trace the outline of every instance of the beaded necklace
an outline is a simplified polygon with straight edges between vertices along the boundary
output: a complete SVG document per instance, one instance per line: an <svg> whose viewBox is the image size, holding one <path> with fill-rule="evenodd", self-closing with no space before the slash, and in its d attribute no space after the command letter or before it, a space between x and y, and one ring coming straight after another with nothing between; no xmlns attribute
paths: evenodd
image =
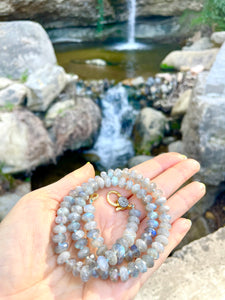
<svg viewBox="0 0 225 300"><path fill-rule="evenodd" d="M94 178L89 178L88 182L82 184L65 196L60 204L55 221L56 224L53 230L55 234L52 239L56 244L55 251L58 255L57 262L60 265L65 264L66 270L71 271L74 276L80 276L83 282L87 282L92 277L104 279L110 278L114 282L119 280L123 281L127 281L129 276L136 277L141 273L154 266L154 260L158 259L160 253L164 251L164 246L168 245L169 229L171 228L169 211L169 207L165 205L167 199L162 196L162 191L156 188L156 184L135 171L129 171L127 168L122 170L118 169L114 170L110 169L107 173L103 172ZM138 228L139 228L141 212L125 197L115 190L109 191L107 195L107 202L118 211L129 209L129 215L126 227L121 238L117 239L110 249L104 243L104 238L100 236L100 232L94 219L95 208L94 203L98 198L97 191L104 188L117 187L130 191L139 200L144 204L147 215L147 226L142 234L140 238L136 238ZM66 232L72 234L72 238L76 252L76 258L71 258L71 254L68 250L69 246L67 239ZM116 201L112 201L112 195L117 197ZM127 261L126 267L122 262Z"/></svg>

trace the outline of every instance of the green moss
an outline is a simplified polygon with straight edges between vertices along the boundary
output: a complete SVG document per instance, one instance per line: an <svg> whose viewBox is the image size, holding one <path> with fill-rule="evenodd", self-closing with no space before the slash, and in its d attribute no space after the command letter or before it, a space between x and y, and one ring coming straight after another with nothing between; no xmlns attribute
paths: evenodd
<svg viewBox="0 0 225 300"><path fill-rule="evenodd" d="M25 83L27 81L29 74L28 73L28 69L27 69L21 74L20 81L21 83Z"/></svg>
<svg viewBox="0 0 225 300"><path fill-rule="evenodd" d="M11 111L9 112L13 111L13 110L15 106L14 104L10 103L6 103L5 105L0 107L0 111Z"/></svg>
<svg viewBox="0 0 225 300"><path fill-rule="evenodd" d="M172 66L165 64L160 64L160 69L166 71L175 71L175 68L176 67Z"/></svg>

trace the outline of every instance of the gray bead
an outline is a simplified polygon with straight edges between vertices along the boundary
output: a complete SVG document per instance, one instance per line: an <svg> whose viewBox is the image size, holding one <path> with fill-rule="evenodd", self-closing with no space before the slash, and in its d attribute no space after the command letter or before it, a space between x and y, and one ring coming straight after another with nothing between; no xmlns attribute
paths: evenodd
<svg viewBox="0 0 225 300"><path fill-rule="evenodd" d="M164 251L164 247L161 243L157 242L153 242L152 244L152 248L156 249L159 253L162 253Z"/></svg>
<svg viewBox="0 0 225 300"><path fill-rule="evenodd" d="M146 264L148 268L150 268L154 266L154 260L152 256L148 255L144 255L143 254L142 259Z"/></svg>
<svg viewBox="0 0 225 300"><path fill-rule="evenodd" d="M123 246L120 244L117 243L113 245L112 250L113 251L115 252L118 260L118 264L122 263L123 260L125 256L125 250L124 246Z"/></svg>
<svg viewBox="0 0 225 300"><path fill-rule="evenodd" d="M107 173L109 177L113 177L114 173L114 170L113 169L109 169Z"/></svg>
<svg viewBox="0 0 225 300"><path fill-rule="evenodd" d="M121 207L126 208L129 204L129 202L127 198L122 196L123 197L119 197L118 200L118 202Z"/></svg>
<svg viewBox="0 0 225 300"><path fill-rule="evenodd" d="M111 281L116 282L118 281L119 277L119 272L117 268L112 268L109 270L109 274Z"/></svg>
<svg viewBox="0 0 225 300"><path fill-rule="evenodd" d="M150 183L150 179L148 178L144 178L142 181L142 185L145 189Z"/></svg>
<svg viewBox="0 0 225 300"><path fill-rule="evenodd" d="M103 170L100 174L101 177L104 178L107 176L108 176L106 172L104 171Z"/></svg>
<svg viewBox="0 0 225 300"><path fill-rule="evenodd" d="M129 169L128 168L124 168L122 171L123 176L126 178L128 178L130 173L129 174Z"/></svg>
<svg viewBox="0 0 225 300"><path fill-rule="evenodd" d="M168 214L164 213L159 216L159 220L163 222L170 222L171 220L171 216Z"/></svg>
<svg viewBox="0 0 225 300"><path fill-rule="evenodd" d="M80 250L77 254L77 256L81 259L82 259L89 255L90 251L91 250L87 247L84 247L84 248Z"/></svg>
<svg viewBox="0 0 225 300"><path fill-rule="evenodd" d="M170 223L166 222L161 222L160 224L160 228L166 228L167 230L171 229L171 225L172 226Z"/></svg>
<svg viewBox="0 0 225 300"><path fill-rule="evenodd" d="M164 245L164 246L168 245L168 238L163 235L158 235L157 237L156 235L155 241L160 243Z"/></svg>
<svg viewBox="0 0 225 300"><path fill-rule="evenodd" d="M109 265L107 259L103 256L99 256L97 259L97 264L99 267L101 271L106 272L108 271L109 267Z"/></svg>
<svg viewBox="0 0 225 300"><path fill-rule="evenodd" d="M104 242L104 238L100 237L99 237L95 239L91 242L92 246L98 248L102 246Z"/></svg>
<svg viewBox="0 0 225 300"><path fill-rule="evenodd" d="M102 180L104 179L99 176L96 176L95 179L100 189L103 189L105 184L104 180Z"/></svg>
<svg viewBox="0 0 225 300"><path fill-rule="evenodd" d="M105 187L110 187L111 185L111 180L108 176L104 178L104 181Z"/></svg>
<svg viewBox="0 0 225 300"><path fill-rule="evenodd" d="M155 258L155 260L159 258L159 254L157 250L153 248L149 248L147 251L147 254L153 257L154 260Z"/></svg>
<svg viewBox="0 0 225 300"><path fill-rule="evenodd" d="M60 253L61 253L67 250L68 248L68 243L64 242L63 243L59 243L55 248L55 253L59 254Z"/></svg>
<svg viewBox="0 0 225 300"><path fill-rule="evenodd" d="M95 229L97 227L97 223L95 221L91 221L87 223L84 225L84 227L87 231Z"/></svg>
<svg viewBox="0 0 225 300"><path fill-rule="evenodd" d="M123 233L123 237L126 241L129 248L132 244L133 245L134 242L136 237L136 233L135 236L131 235L128 233L124 234Z"/></svg>
<svg viewBox="0 0 225 300"><path fill-rule="evenodd" d="M83 266L80 271L80 277L83 282L87 282L89 280L90 276L91 275L90 270L88 266Z"/></svg>
<svg viewBox="0 0 225 300"><path fill-rule="evenodd" d="M82 238L78 240L75 244L76 245L74 245L76 249L82 249L86 246L87 246L88 241L87 240L86 238Z"/></svg>
<svg viewBox="0 0 225 300"><path fill-rule="evenodd" d="M82 215L82 220L85 222L89 222L93 220L94 218L94 214L93 214L89 212L86 213Z"/></svg>
<svg viewBox="0 0 225 300"><path fill-rule="evenodd" d="M66 201L70 203L72 206L75 202L75 201L73 197L71 196L66 196L63 198L63 201L67 202Z"/></svg>
<svg viewBox="0 0 225 300"><path fill-rule="evenodd" d="M135 184L133 185L131 190L133 194L135 194L139 191L141 187L140 188L140 184Z"/></svg>
<svg viewBox="0 0 225 300"><path fill-rule="evenodd" d="M102 280L107 280L109 275L109 271L105 271L104 273L101 269L97 269L99 270L97 271Z"/></svg>
<svg viewBox="0 0 225 300"><path fill-rule="evenodd" d="M158 189L156 189L153 193L153 197L156 198L157 198L161 197L163 193L162 190Z"/></svg>
<svg viewBox="0 0 225 300"><path fill-rule="evenodd" d="M90 238L94 239L98 237L100 233L99 229L94 229L90 230L87 234L87 237Z"/></svg>
<svg viewBox="0 0 225 300"><path fill-rule="evenodd" d="M90 195L94 193L94 190L92 186L90 186L92 185L88 183L84 183L83 182L82 187L85 193L89 194Z"/></svg>
<svg viewBox="0 0 225 300"><path fill-rule="evenodd" d="M52 241L55 243L62 243L66 241L66 235L64 234L56 234L58 235L54 235L52 238Z"/></svg>
<svg viewBox="0 0 225 300"><path fill-rule="evenodd" d="M138 217L134 216L129 216L128 218L128 222L133 222L137 224L141 223L140 222L140 219Z"/></svg>
<svg viewBox="0 0 225 300"><path fill-rule="evenodd" d="M74 240L78 240L84 237L85 234L83 230L79 230L75 231L72 235L72 239Z"/></svg>
<svg viewBox="0 0 225 300"><path fill-rule="evenodd" d="M68 217L68 218L70 222L75 221L80 221L81 217L80 214L76 213L77 212L73 212L69 214Z"/></svg>
<svg viewBox="0 0 225 300"><path fill-rule="evenodd" d="M127 262L131 262L132 261L134 257L133 253L130 249L126 252L125 259Z"/></svg>
<svg viewBox="0 0 225 300"><path fill-rule="evenodd" d="M68 218L64 215L60 215L62 216L57 216L55 219L55 223L58 224L66 224L68 222Z"/></svg>
<svg viewBox="0 0 225 300"><path fill-rule="evenodd" d="M92 254L91 255L86 257L85 260L85 264L89 266L90 270L96 267L96 261L95 256L96 255Z"/></svg>
<svg viewBox="0 0 225 300"><path fill-rule="evenodd" d="M80 223L78 222L73 221L73 222L68 225L67 227L68 231L72 232L79 229L80 227Z"/></svg>
<svg viewBox="0 0 225 300"><path fill-rule="evenodd" d="M138 225L137 224L133 222L128 222L130 223L127 223L126 227L127 229L131 229L136 232L137 232L138 228Z"/></svg>
<svg viewBox="0 0 225 300"><path fill-rule="evenodd" d="M76 259L68 259L68 261L66 261L66 264L65 268L67 272L71 272L74 267L76 263Z"/></svg>
<svg viewBox="0 0 225 300"><path fill-rule="evenodd" d="M136 245L134 243L130 248L133 254L133 257L140 257L140 252Z"/></svg>
<svg viewBox="0 0 225 300"><path fill-rule="evenodd" d="M125 249L125 251L127 251L129 247L129 246L125 238L122 237L122 238L117 239L116 242L117 243L122 245Z"/></svg>
<svg viewBox="0 0 225 300"><path fill-rule="evenodd" d="M137 239L135 243L135 244L140 252L144 252L147 251L147 244L141 239Z"/></svg>
<svg viewBox="0 0 225 300"><path fill-rule="evenodd" d="M166 205L163 205L158 208L160 209L158 209L160 213L168 212L170 209L170 207Z"/></svg>
<svg viewBox="0 0 225 300"><path fill-rule="evenodd" d="M99 247L96 252L97 256L101 256L105 255L105 253L107 250L107 246L106 245L102 245L104 246Z"/></svg>
<svg viewBox="0 0 225 300"><path fill-rule="evenodd" d="M167 237L169 237L170 233L168 229L164 228L161 228L161 223L160 226L157 232L158 234L163 235Z"/></svg>
<svg viewBox="0 0 225 300"><path fill-rule="evenodd" d="M156 209L158 207L153 203L148 203L145 208L147 212L148 211L150 212Z"/></svg>
<svg viewBox="0 0 225 300"><path fill-rule="evenodd" d="M114 176L118 177L119 179L122 175L122 170L118 168L114 171Z"/></svg>
<svg viewBox="0 0 225 300"><path fill-rule="evenodd" d="M129 271L131 276L135 278L138 277L139 273L139 269L138 268L134 262L129 262L127 266L128 270Z"/></svg>
<svg viewBox="0 0 225 300"><path fill-rule="evenodd" d="M91 204L87 204L89 205L85 205L84 208L84 212L88 213L92 213L92 215L95 211L95 207Z"/></svg>
<svg viewBox="0 0 225 300"><path fill-rule="evenodd" d="M117 264L117 257L115 252L111 250L107 250L109 251L105 251L105 256L108 260L108 262L109 264L114 266L115 265Z"/></svg>
<svg viewBox="0 0 225 300"><path fill-rule="evenodd" d="M141 236L141 238L147 245L147 246L151 245L152 241L152 238L150 234L149 236L149 234L145 232L145 234L144 232Z"/></svg>
<svg viewBox="0 0 225 300"><path fill-rule="evenodd" d="M126 182L126 188L125 186L126 190L131 190L133 185L133 181L129 180Z"/></svg>
<svg viewBox="0 0 225 300"><path fill-rule="evenodd" d="M151 202L153 198L152 197L151 195L146 195L143 199L144 204L147 204Z"/></svg>
<svg viewBox="0 0 225 300"><path fill-rule="evenodd" d="M71 208L71 212L74 212L81 215L83 213L83 209L82 206L78 205L73 205Z"/></svg>
<svg viewBox="0 0 225 300"><path fill-rule="evenodd" d="M129 213L130 216L135 216L139 218L140 218L141 214L142 213L138 210L133 208L133 209L130 210Z"/></svg>
<svg viewBox="0 0 225 300"><path fill-rule="evenodd" d="M120 188L124 188L126 185L126 179L123 177L122 176L119 180L118 185Z"/></svg>
<svg viewBox="0 0 225 300"><path fill-rule="evenodd" d="M129 275L128 271L126 267L122 266L122 268L121 266L119 272L121 281L125 282L126 281L129 279Z"/></svg>
<svg viewBox="0 0 225 300"><path fill-rule="evenodd" d="M152 192L156 189L156 184L153 182L151 182L147 185L146 190L147 188L147 192L151 193Z"/></svg>
<svg viewBox="0 0 225 300"><path fill-rule="evenodd" d="M147 265L145 261L140 258L137 258L135 262L135 264L138 268L141 273L147 272Z"/></svg>
<svg viewBox="0 0 225 300"><path fill-rule="evenodd" d="M64 201L63 200L60 204L60 207L67 207L69 210L71 207L71 206L70 202Z"/></svg>
<svg viewBox="0 0 225 300"><path fill-rule="evenodd" d="M70 253L69 251L65 251L60 254L59 255L57 258L57 264L58 264L60 265L65 263L70 257Z"/></svg>
<svg viewBox="0 0 225 300"><path fill-rule="evenodd" d="M56 225L55 227L54 225L53 232L56 233L65 233L67 229L66 226L62 225Z"/></svg>
<svg viewBox="0 0 225 300"><path fill-rule="evenodd" d="M146 190L142 189L141 189L136 193L136 197L140 199L142 199L146 196L147 192Z"/></svg>
<svg viewBox="0 0 225 300"><path fill-rule="evenodd" d="M75 204L83 207L84 206L86 205L86 201L81 197L76 197L75 200Z"/></svg>
<svg viewBox="0 0 225 300"><path fill-rule="evenodd" d="M62 207L57 210L57 214L58 216L63 215L67 216L69 213L70 212L68 208L66 207Z"/></svg>
<svg viewBox="0 0 225 300"><path fill-rule="evenodd" d="M83 263L80 261L76 263L72 270L72 274L75 276L78 276L80 273L82 266L83 268Z"/></svg>
<svg viewBox="0 0 225 300"><path fill-rule="evenodd" d="M157 199L156 198L155 203L156 205L160 205L164 204L167 200L165 197L161 197Z"/></svg>

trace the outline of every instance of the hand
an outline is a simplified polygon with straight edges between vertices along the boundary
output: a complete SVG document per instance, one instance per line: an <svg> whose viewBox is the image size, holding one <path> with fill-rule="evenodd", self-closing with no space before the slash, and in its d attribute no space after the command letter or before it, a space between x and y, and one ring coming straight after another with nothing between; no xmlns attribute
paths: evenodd
<svg viewBox="0 0 225 300"><path fill-rule="evenodd" d="M64 266L57 266L56 261L57 257L53 251L54 245L51 240L56 212L63 197L76 187L95 175L92 165L88 164L66 176L57 182L43 188L34 191L24 196L9 213L0 225L0 239L1 243L0 260L0 300L17 300L48 300L53 299L60 300L83 299L87 300L104 299L132 299L136 294L141 286L164 261L170 253L179 243L189 230L191 225L190 221L180 217L185 213L205 194L205 186L198 182L192 182L178 190L189 178L199 171L200 165L193 160L176 153L169 153L160 155L135 167L136 170L154 181L168 199L167 203L170 207L172 227L170 232L169 243L153 267L137 278L130 278L126 283L120 282L114 283L109 280L93 279L84 284L78 277L74 277L71 272L66 272ZM116 212L106 201L106 195L109 189L104 188L100 193L100 197L95 201L96 211L95 218L107 245L112 245L116 239L121 236L127 221L127 211ZM146 215L142 207L141 228L144 226ZM141 209L138 199L132 196L131 202L136 202L137 208ZM126 195L127 191L121 189L121 194Z"/></svg>

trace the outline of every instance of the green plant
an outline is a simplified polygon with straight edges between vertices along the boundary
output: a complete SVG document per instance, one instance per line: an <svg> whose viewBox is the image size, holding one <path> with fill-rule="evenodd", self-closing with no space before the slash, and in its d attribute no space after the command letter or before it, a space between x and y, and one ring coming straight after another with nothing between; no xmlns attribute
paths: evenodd
<svg viewBox="0 0 225 300"><path fill-rule="evenodd" d="M5 105L0 107L0 111L6 111L4 110L9 111L11 111L9 112L13 111L14 107L14 104L10 103L6 103Z"/></svg>
<svg viewBox="0 0 225 300"><path fill-rule="evenodd" d="M192 24L195 25L200 24L204 24L209 26L214 30L225 30L225 1L223 0L205 0L202 12L201 11L200 16L193 20Z"/></svg>
<svg viewBox="0 0 225 300"><path fill-rule="evenodd" d="M165 64L161 64L160 67L160 69L170 71L174 71L175 70L174 66L172 66Z"/></svg>
<svg viewBox="0 0 225 300"><path fill-rule="evenodd" d="M29 74L28 73L28 69L26 69L21 75L20 80L23 84L24 83L27 81Z"/></svg>
<svg viewBox="0 0 225 300"><path fill-rule="evenodd" d="M104 0L97 0L97 4L98 3L96 8L97 8L98 13L97 26L97 33L100 34L103 30L104 14Z"/></svg>

